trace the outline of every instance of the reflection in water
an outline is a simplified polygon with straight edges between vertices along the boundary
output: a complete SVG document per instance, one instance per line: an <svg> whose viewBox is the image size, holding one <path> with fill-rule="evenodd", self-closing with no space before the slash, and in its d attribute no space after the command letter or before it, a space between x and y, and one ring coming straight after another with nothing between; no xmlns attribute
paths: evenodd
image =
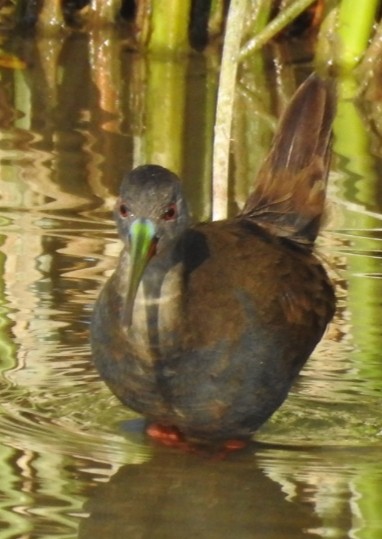
<svg viewBox="0 0 382 539"><path fill-rule="evenodd" d="M98 488L85 507L90 516L80 526L79 538L130 537L184 537L217 538L225 537L256 538L301 538L307 536L318 537L314 530L320 526L320 519L313 514L312 502L296 503L289 501L277 483L273 481L258 467L256 459L243 457L238 460L224 461L200 459L190 455L174 454L170 455L156 452L150 461L138 466L122 466L108 483Z"/></svg>
<svg viewBox="0 0 382 539"><path fill-rule="evenodd" d="M180 170L195 219L209 218L211 211L210 163L213 115L217 80L214 55L189 57L188 63L139 56L128 51L114 35L71 34L66 38L35 40L15 38L8 46L26 62L26 70L0 72L0 273L0 355L2 375L0 385L0 538L129 537L301 537L372 538L381 536L382 470L380 459L382 370L380 366L381 332L381 211L377 188L380 158L367 153L370 146L361 118L358 130L367 168L343 157L334 167L331 197L336 203L331 229L322 235L320 248L337 282L338 306L336 320L282 409L257 434L258 443L241 454L231 456L225 461L159 449L144 438L142 421L119 404L99 380L89 359L88 320L97 292L114 265L119 248L110 214L122 170L151 159ZM228 189L231 195L228 210L232 214L245 197L272 132L273 118L268 108L279 90L277 85L270 99L269 81L273 74L264 72L264 60L258 57L247 74L243 72L235 124L234 165ZM336 151L347 158L360 152L355 146L348 148L339 119ZM341 112L343 121L355 113L347 101ZM286 87L295 75L290 69Z"/></svg>

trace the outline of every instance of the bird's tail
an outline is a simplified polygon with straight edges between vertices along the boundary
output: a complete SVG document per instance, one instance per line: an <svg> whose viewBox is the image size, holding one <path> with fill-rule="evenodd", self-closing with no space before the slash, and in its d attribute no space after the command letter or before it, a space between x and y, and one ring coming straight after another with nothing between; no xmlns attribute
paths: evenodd
<svg viewBox="0 0 382 539"><path fill-rule="evenodd" d="M270 151L258 174L254 190L249 197L240 217L250 218L273 234L291 239L307 246L312 246L318 233L324 208L326 187L330 161L331 131L335 110L335 95L333 83L321 79L314 73L297 90L281 119Z"/></svg>

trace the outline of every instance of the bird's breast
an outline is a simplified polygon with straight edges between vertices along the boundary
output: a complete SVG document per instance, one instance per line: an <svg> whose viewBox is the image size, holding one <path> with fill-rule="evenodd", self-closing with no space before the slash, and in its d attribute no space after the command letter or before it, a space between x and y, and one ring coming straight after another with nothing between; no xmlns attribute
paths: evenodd
<svg viewBox="0 0 382 539"><path fill-rule="evenodd" d="M120 316L125 335L129 345L138 357L144 357L148 361L160 359L173 350L179 348L183 327L183 299L182 280L180 264L176 264L161 274L157 272L151 274L150 269L144 276L139 286L134 304L132 323L129 327L123 320L124 312L123 298L121 305ZM126 296L122 286L120 293L122 298Z"/></svg>

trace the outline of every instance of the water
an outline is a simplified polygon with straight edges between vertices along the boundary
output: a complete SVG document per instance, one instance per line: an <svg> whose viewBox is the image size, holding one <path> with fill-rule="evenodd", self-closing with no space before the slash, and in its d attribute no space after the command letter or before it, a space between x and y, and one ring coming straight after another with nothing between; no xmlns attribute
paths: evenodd
<svg viewBox="0 0 382 539"><path fill-rule="evenodd" d="M337 286L338 308L334 322L301 375L284 407L258 432L250 448L225 458L187 454L157 446L145 437L143 419L122 407L99 379L91 363L88 336L90 312L100 287L112 270L120 248L110 215L122 170L140 162L154 159L182 172L191 208L197 219L209 218L213 209L209 179L213 107L217 75L214 55L175 61L142 59L118 39L74 34L55 39L15 39L6 46L26 62L25 70L0 69L0 257L1 279L0 356L0 539L105 538L282 538L323 537L369 539L382 537L382 433L381 298L382 214L379 194L380 138L344 99L336 123L335 157L330 184L331 215L318 245ZM258 112L260 106L270 106L261 91L273 76L260 71L253 82L250 72L243 73L234 130L234 166L229 192L229 213L242 203L271 135L272 117ZM281 93L291 85L295 71L289 66ZM357 125L357 140L348 140L347 124Z"/></svg>

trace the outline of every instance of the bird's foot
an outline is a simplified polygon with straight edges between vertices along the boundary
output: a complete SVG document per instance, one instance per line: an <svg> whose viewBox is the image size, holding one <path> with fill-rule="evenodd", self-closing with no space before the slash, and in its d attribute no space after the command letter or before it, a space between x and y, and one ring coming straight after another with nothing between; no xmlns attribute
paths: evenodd
<svg viewBox="0 0 382 539"><path fill-rule="evenodd" d="M184 437L180 431L175 427L171 427L153 423L148 426L146 430L147 435L156 441L164 445L174 447L183 447L187 445Z"/></svg>
<svg viewBox="0 0 382 539"><path fill-rule="evenodd" d="M247 440L241 439L227 439L223 444L223 448L227 451L235 451L243 449L247 446L249 442Z"/></svg>
<svg viewBox="0 0 382 539"><path fill-rule="evenodd" d="M163 445L183 450L188 452L199 453L206 453L218 455L225 455L232 452L243 449L248 445L248 441L243 439L229 439L216 444L208 444L195 440L187 440L183 434L175 427L171 427L153 423L148 426L146 430L147 435L157 442Z"/></svg>

